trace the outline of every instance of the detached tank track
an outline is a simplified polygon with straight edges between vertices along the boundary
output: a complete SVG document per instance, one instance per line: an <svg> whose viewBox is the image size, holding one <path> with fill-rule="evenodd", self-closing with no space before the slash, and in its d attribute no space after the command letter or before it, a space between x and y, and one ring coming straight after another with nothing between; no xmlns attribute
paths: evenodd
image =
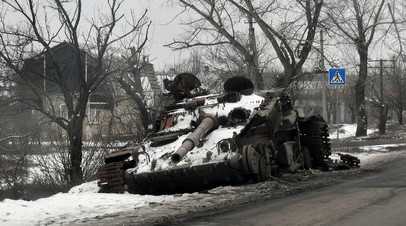
<svg viewBox="0 0 406 226"><path fill-rule="evenodd" d="M310 152L313 167L320 167L327 170L327 165L325 160L327 160L331 154L331 145L329 137L328 126L326 122L322 118L318 116L314 116L308 121L300 124L301 140L302 145L307 146Z"/></svg>

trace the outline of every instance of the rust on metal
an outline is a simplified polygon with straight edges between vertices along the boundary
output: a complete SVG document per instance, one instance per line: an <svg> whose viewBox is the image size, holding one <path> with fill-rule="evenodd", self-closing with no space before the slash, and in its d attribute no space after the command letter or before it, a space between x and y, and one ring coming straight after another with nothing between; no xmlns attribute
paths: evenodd
<svg viewBox="0 0 406 226"><path fill-rule="evenodd" d="M164 80L164 85L166 89L172 93L176 100L179 100L184 98L188 98L192 97L191 91L201 86L201 82L200 81L195 75L188 73L182 73L178 75L171 81L167 79Z"/></svg>
<svg viewBox="0 0 406 226"><path fill-rule="evenodd" d="M123 193L125 190L124 181L123 166L123 162L119 161L121 162L117 162L109 163L98 168L97 174L96 175L99 180L98 182L98 186L102 188L105 191L110 192Z"/></svg>
<svg viewBox="0 0 406 226"><path fill-rule="evenodd" d="M109 155L104 157L105 161L105 163L109 163L118 161L122 161L126 159L131 156L131 155L139 150L140 146L136 146L138 147L133 147L125 148L117 152L114 152Z"/></svg>

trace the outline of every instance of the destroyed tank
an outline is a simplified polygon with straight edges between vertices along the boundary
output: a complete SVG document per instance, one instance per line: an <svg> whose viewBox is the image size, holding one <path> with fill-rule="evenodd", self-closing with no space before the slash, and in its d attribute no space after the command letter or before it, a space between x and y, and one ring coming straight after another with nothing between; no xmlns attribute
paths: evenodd
<svg viewBox="0 0 406 226"><path fill-rule="evenodd" d="M122 192L127 191L140 194L166 194L182 192L192 192L223 185L229 185L263 181L280 175L285 172L294 172L300 169L319 168L327 171L331 148L327 123L320 115L305 115L303 111L294 107L290 98L283 89L267 90L254 94L254 85L249 79L242 77L232 77L224 83L224 93L199 95L192 92L200 86L199 80L191 74L184 73L175 77L174 81L165 81L166 87L177 101L165 107L156 121L154 133L147 137L142 143L124 148L105 157L105 165L99 167L97 175L99 180L98 184L102 192Z"/></svg>

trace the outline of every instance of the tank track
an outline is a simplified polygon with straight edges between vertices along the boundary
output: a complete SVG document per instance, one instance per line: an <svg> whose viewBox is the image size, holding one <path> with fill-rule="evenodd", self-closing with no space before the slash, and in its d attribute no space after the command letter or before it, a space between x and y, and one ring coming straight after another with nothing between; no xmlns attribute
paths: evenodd
<svg viewBox="0 0 406 226"><path fill-rule="evenodd" d="M109 192L118 193L122 193L125 191L124 180L124 162L122 161L117 161L119 162L114 162L103 165L99 167L96 175L99 180L97 185L101 188L100 192L104 192L109 193Z"/></svg>
<svg viewBox="0 0 406 226"><path fill-rule="evenodd" d="M325 159L328 159L331 154L331 141L329 137L330 135L327 123L324 123L323 127L322 128L322 134L323 152L325 156Z"/></svg>
<svg viewBox="0 0 406 226"><path fill-rule="evenodd" d="M300 123L301 141L302 146L307 146L308 150L309 149L313 167L320 167L326 170L328 169L327 162L326 162L331 154L331 145L329 135L328 126L326 122L319 116L314 116L308 121Z"/></svg>
<svg viewBox="0 0 406 226"><path fill-rule="evenodd" d="M360 163L360 159L358 157L347 154L338 153L338 154L340 157L341 161L350 167L354 167L358 168Z"/></svg>

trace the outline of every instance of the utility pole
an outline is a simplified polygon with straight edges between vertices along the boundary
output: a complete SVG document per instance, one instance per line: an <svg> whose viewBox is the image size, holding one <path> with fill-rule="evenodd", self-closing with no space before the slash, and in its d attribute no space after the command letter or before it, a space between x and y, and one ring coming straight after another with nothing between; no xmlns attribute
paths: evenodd
<svg viewBox="0 0 406 226"><path fill-rule="evenodd" d="M254 83L255 89L259 89L259 90L264 88L264 84L261 71L259 69L258 50L257 52L256 42L255 31L253 25L254 22L252 16L247 14L247 18L249 27L249 31L248 35L249 41L249 56L247 60L249 77L252 81Z"/></svg>
<svg viewBox="0 0 406 226"><path fill-rule="evenodd" d="M378 96L379 104L379 123L378 127L380 135L381 134L385 134L386 130L386 124L387 118L388 106L386 102L384 100L384 93L383 76L383 72L384 68L391 68L394 66L384 67L384 62L391 62L394 60L385 60L381 59L379 60L371 60L369 61L375 62L379 61L379 67L369 67L372 68L378 68L380 69L379 76L379 98Z"/></svg>
<svg viewBox="0 0 406 226"><path fill-rule="evenodd" d="M326 92L327 75L329 74L323 72L321 81L322 83L322 115L325 120L329 121L327 114ZM321 52L320 61L320 68L322 71L326 71L325 65L324 62L324 47L323 30L320 30L320 49L321 47L320 54Z"/></svg>
<svg viewBox="0 0 406 226"><path fill-rule="evenodd" d="M385 134L386 130L386 123L387 117L386 119L387 113L387 106L384 102L383 85L383 61L384 60L380 59L380 101L380 110L379 129L379 133L381 134Z"/></svg>
<svg viewBox="0 0 406 226"><path fill-rule="evenodd" d="M398 94L399 92L397 99L397 109L398 121L400 125L403 125L403 115L404 103L403 105L404 97L404 90L403 83L402 72L398 73L397 69L396 58L394 55L392 61L393 70L393 74L395 79L396 79L398 87ZM403 54L402 56L402 61L405 62L406 62L405 56Z"/></svg>

